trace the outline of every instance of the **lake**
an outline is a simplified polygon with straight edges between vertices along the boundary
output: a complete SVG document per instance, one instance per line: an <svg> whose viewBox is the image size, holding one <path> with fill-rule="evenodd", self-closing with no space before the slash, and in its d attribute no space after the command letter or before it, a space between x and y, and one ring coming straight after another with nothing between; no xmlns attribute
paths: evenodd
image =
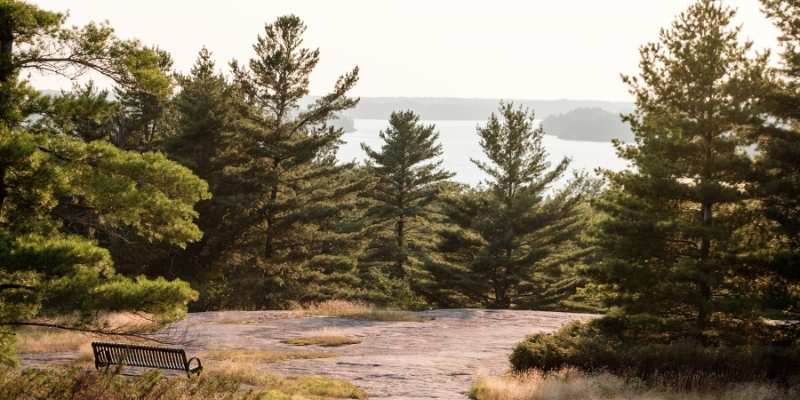
<svg viewBox="0 0 800 400"><path fill-rule="evenodd" d="M447 120L443 121L422 121L426 124L435 124L443 150L443 167L455 173L454 181L476 185L486 178L485 174L472 163L469 159L486 160L479 143L476 126L485 124L485 121ZM549 155L549 159L553 165L564 157L572 158L571 170L582 169L591 171L598 167L619 170L626 168L626 162L618 157L610 142L589 142L564 140L546 134L543 143ZM364 161L365 154L359 145L365 143L376 151L383 144L378 133L388 127L388 120L377 120L355 119L355 131L344 134L343 139L345 143L339 148L338 157L344 161Z"/></svg>

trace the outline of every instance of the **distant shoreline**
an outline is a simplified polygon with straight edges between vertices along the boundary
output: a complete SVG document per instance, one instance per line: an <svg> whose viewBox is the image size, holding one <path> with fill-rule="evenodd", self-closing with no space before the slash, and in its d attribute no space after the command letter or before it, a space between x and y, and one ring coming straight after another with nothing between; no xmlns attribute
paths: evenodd
<svg viewBox="0 0 800 400"><path fill-rule="evenodd" d="M552 130L545 128L545 136L549 136L557 138L561 140L579 142L609 143L615 138L602 138L592 137L588 135L584 137L578 137L567 135L562 135L552 132ZM488 119L441 119L437 120L421 119L421 122L425 124L433 124L435 125L440 122L456 121L457 122L474 122L476 126L479 124L485 123ZM388 119L374 118L356 118L352 119L348 118L353 124L351 128L349 125L347 130L346 128L344 134L356 133L358 132L357 125L357 121L380 121L388 123ZM623 134L618 139L627 142L632 141L632 138ZM535 122L542 123L544 120L537 118Z"/></svg>

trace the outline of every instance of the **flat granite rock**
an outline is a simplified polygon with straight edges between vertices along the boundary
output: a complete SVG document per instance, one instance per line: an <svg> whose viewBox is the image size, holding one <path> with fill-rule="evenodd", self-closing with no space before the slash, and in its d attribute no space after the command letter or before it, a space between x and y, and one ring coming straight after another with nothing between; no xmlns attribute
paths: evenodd
<svg viewBox="0 0 800 400"><path fill-rule="evenodd" d="M509 368L508 357L515 344L530 334L553 331L571 321L591 319L592 315L554 312L504 310L450 309L417 313L431 319L424 322L385 322L332 317L313 317L293 318L289 313L278 311L231 311L194 313L170 327L171 334L184 336L188 354L217 349L299 349L281 342L291 338L328 332L358 338L362 343L335 348L323 348L339 355L331 358L294 360L265 364L265 370L294 375L324 375L348 380L367 391L370 399L465 399L470 386L478 377L501 374ZM35 359L22 356L23 365L41 364L44 360L38 354ZM304 349L322 349L314 345Z"/></svg>

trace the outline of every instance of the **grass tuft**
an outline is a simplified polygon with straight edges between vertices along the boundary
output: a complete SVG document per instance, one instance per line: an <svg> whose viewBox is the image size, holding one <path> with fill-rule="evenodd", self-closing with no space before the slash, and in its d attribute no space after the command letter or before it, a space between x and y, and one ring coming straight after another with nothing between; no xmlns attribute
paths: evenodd
<svg viewBox="0 0 800 400"><path fill-rule="evenodd" d="M325 347L334 347L357 344L361 343L361 340L345 336L333 335L316 335L314 336L306 336L289 339L284 341L284 343L297 346L304 346L315 345Z"/></svg>
<svg viewBox="0 0 800 400"><path fill-rule="evenodd" d="M375 321L392 322L424 322L432 320L432 318L420 315L414 312L394 310L383 310L377 309L369 312L350 315L344 317L354 319Z"/></svg>
<svg viewBox="0 0 800 400"><path fill-rule="evenodd" d="M317 303L307 303L296 307L292 309L296 316L321 316L342 317L371 312L375 307L367 303L357 301L335 300L329 300Z"/></svg>
<svg viewBox="0 0 800 400"><path fill-rule="evenodd" d="M364 320L389 322L393 321L402 322L423 322L431 320L432 318L423 316L416 313L407 311L379 309L372 305L362 302L355 302L340 300L329 300L319 303L310 303L297 307L292 310L297 316L326 316Z"/></svg>
<svg viewBox="0 0 800 400"><path fill-rule="evenodd" d="M230 350L217 350L204 352L199 355L201 360L223 361L228 363L263 364L300 359L311 359L335 357L337 354L332 352L312 350L282 350L278 349L274 350L234 349Z"/></svg>

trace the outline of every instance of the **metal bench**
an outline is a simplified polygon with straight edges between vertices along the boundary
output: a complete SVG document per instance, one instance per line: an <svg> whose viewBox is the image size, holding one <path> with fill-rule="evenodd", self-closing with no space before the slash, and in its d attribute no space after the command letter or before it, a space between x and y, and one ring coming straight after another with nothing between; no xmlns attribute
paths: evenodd
<svg viewBox="0 0 800 400"><path fill-rule="evenodd" d="M201 362L196 356L187 360L184 349L113 343L92 342L96 369L107 368L113 365L186 371L188 377L194 374L199 375L203 368ZM192 366L193 361L196 365Z"/></svg>

